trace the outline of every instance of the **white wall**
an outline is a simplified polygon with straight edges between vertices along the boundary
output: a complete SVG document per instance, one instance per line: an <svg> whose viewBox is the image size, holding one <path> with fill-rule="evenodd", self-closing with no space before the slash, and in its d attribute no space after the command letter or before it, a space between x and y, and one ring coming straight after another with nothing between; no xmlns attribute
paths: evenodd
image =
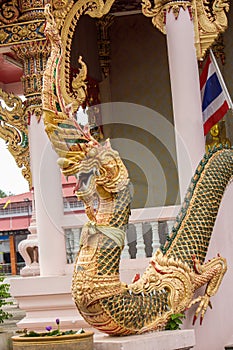
<svg viewBox="0 0 233 350"><path fill-rule="evenodd" d="M227 189L222 201L214 229L211 239L208 255L206 260L216 257L218 253L227 259L228 269L217 294L211 298L213 309L208 308L201 327L199 324L200 320L198 318L195 325L196 343L195 350L223 350L225 345L230 343L233 344L233 302L232 298L233 278L233 217L232 213L233 199L233 182ZM184 328L192 328L192 321L195 310L194 306L187 314L187 318L184 324Z"/></svg>

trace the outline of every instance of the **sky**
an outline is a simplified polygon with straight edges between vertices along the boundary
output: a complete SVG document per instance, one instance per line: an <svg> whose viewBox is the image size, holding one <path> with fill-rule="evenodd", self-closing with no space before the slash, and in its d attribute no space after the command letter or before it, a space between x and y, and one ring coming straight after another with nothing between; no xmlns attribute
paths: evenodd
<svg viewBox="0 0 233 350"><path fill-rule="evenodd" d="M0 138L0 190L4 191L7 194L19 194L24 193L29 191L28 182L24 178L13 157L8 150L4 140ZM80 112L78 116L78 119L84 126L87 122L87 115Z"/></svg>
<svg viewBox="0 0 233 350"><path fill-rule="evenodd" d="M24 178L13 157L7 149L6 145L4 140L0 138L0 189L3 191L7 194L11 193L14 194L19 194L24 193L29 191L28 183Z"/></svg>

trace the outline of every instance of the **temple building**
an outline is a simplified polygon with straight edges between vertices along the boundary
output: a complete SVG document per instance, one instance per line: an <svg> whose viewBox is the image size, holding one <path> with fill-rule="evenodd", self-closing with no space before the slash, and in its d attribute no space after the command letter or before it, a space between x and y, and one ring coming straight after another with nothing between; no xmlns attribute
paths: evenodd
<svg viewBox="0 0 233 350"><path fill-rule="evenodd" d="M129 172L132 201L126 242L122 255L120 270L122 280L129 284L136 273L143 273L153 253L165 240L173 225L196 167L207 150L218 144L233 145L233 121L231 108L208 134L204 136L200 82L199 78L211 49L230 96L233 96L233 7L230 1L218 0L219 6L215 6L216 1L195 0L191 1L108 0L91 2L75 0L54 1L44 0L23 0L9 1L3 0L1 4L0 26L0 99L7 107L0 107L0 134L29 184L29 193L0 199L0 264L8 264L12 274L20 273L20 277L11 281L11 292L27 315L17 324L20 329L43 329L50 321L60 317L64 329L88 327L77 310L71 297L71 285L72 273L82 228L87 220L82 203L73 194L76 178L66 179L62 176L57 163L58 158L45 131L42 114L42 101L43 75L52 48L45 36L45 6L50 3L64 50L60 88L65 100L74 106L74 95L80 108L76 112L77 120L83 125L88 121L93 136L101 142L109 138L113 149L118 151ZM217 294L213 299L213 310L208 310L202 325L192 326L193 308L187 312L183 328L195 329L196 343L194 350L219 350L233 341L232 319L233 304L229 302L233 283L232 228L233 223L232 208L233 189L232 184L227 188L218 216L207 258L212 258L219 253L228 260L228 271ZM82 81L81 76L85 69L83 61L87 68L87 76ZM80 93L82 87L85 98L79 104Z"/></svg>

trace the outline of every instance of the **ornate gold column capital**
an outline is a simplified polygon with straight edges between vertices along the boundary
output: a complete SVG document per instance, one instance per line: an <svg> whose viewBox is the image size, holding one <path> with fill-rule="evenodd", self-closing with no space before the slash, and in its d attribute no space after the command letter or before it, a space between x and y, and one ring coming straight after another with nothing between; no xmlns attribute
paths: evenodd
<svg viewBox="0 0 233 350"><path fill-rule="evenodd" d="M172 11L176 19L177 18L178 18L180 10L182 7L185 11L187 8L191 10L192 6L192 1L186 0L181 1L161 0L155 0L154 3L154 7L152 6L152 2L149 0L142 0L142 12L145 16L150 17L152 17L152 21L153 25L157 27L162 33L166 34L166 12L168 11Z"/></svg>
<svg viewBox="0 0 233 350"><path fill-rule="evenodd" d="M164 0L155 0L153 4L151 0L142 0L142 13L146 16L152 18L152 22L162 33L166 34L166 15L167 11L173 11L175 18L178 18L181 7L185 10L188 9L190 13L190 19L194 22L196 54L198 59L202 59L204 56L207 50L214 42L218 38L221 33L225 31L228 25L227 17L226 15L229 10L229 0L215 0L211 1L207 0L174 1Z"/></svg>

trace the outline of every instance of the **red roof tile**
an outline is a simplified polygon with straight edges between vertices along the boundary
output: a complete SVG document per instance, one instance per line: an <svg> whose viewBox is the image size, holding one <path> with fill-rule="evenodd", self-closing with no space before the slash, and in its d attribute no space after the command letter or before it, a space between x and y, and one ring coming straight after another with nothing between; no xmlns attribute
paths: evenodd
<svg viewBox="0 0 233 350"><path fill-rule="evenodd" d="M24 202L25 198L26 199L32 200L32 193L30 192L26 192L26 193L15 195L10 196L2 198L0 198L0 204L4 204L9 200L12 202L10 203Z"/></svg>

